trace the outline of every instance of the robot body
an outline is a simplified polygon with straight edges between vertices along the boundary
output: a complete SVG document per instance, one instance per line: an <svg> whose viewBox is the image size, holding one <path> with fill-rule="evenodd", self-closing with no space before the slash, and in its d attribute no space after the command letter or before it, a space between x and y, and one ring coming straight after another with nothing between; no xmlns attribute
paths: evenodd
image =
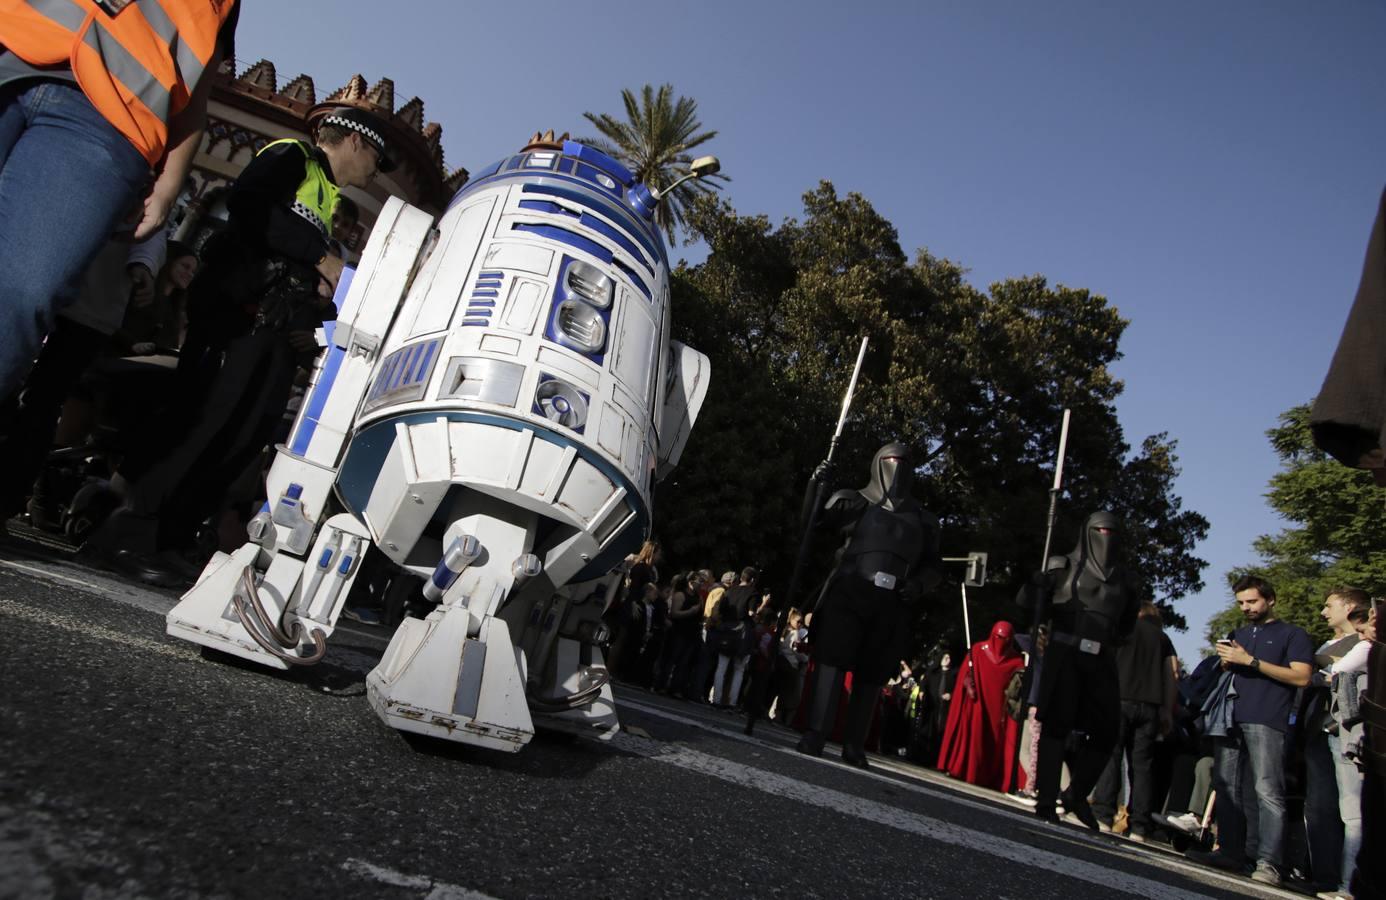
<svg viewBox="0 0 1386 900"><path fill-rule="evenodd" d="M169 633L280 669L319 659L369 544L422 580L424 595L440 603L425 619L406 619L366 684L371 707L392 727L495 748L517 750L533 735L533 713L554 726L611 735L618 725L601 655L605 634L600 617L621 576L610 572L648 535L652 485L676 464L707 389L707 357L669 339L668 259L652 216L655 199L617 163L581 144L532 145L482 172L456 196L434 230L431 217L394 199L387 204L349 288L339 286L342 308L289 442L279 448L266 483L271 506L251 523L251 541L231 555L218 555L168 618Z"/></svg>

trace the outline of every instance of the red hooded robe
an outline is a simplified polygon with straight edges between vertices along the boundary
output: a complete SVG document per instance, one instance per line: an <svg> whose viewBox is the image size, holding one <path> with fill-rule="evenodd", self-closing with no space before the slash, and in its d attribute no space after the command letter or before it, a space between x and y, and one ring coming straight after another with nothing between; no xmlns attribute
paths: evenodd
<svg viewBox="0 0 1386 900"><path fill-rule="evenodd" d="M1013 626L1001 620L994 625L989 639L974 644L957 676L937 767L970 783L1003 791L1009 787L1015 770L1016 750L1019 738L1019 724L1006 714L1005 691L1013 676L1023 668L1024 661L1013 641Z"/></svg>

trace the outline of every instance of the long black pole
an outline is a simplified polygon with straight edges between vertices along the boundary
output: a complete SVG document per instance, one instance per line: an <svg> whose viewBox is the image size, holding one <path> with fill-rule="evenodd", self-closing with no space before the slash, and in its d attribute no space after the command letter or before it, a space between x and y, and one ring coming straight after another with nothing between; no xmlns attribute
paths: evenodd
<svg viewBox="0 0 1386 900"><path fill-rule="evenodd" d="M812 538L823 502L823 495L828 486L816 478L821 469L830 467L837 452L868 344L868 338L863 337L855 365L842 405L838 422L828 450L825 465L814 471L812 504L805 522L784 605L775 605L786 610L793 608L798 595L812 542Z"/></svg>
<svg viewBox="0 0 1386 900"><path fill-rule="evenodd" d="M811 479L812 489L811 506L805 519L804 527L786 595L782 604L775 604L775 608L785 610L786 614L777 624L771 649L771 679L772 683L787 623L787 611L793 608L793 604L798 595L812 542L812 538L827 487L825 480L819 480L819 473L824 469L829 469L838 449L868 344L868 337L863 337L850 381L844 396L838 422L823 465L818 468ZM759 713L758 707L764 698L754 698L747 704L748 712L745 733L750 734Z"/></svg>
<svg viewBox="0 0 1386 900"><path fill-rule="evenodd" d="M1063 413L1059 446L1057 455L1054 481L1049 493L1049 504L1043 552L1039 571L1043 573L1047 571L1054 530L1056 526L1058 503L1062 490L1063 471L1071 414L1071 410L1066 408ZM1037 688L1034 678L1042 659L1038 643L1040 627L1047 622L1050 592L1042 589L1037 595L1030 632L1030 646L1024 707L1027 721L1030 702ZM1017 742L1015 754L1019 755L1019 740ZM1012 786L1006 785L1007 791Z"/></svg>
<svg viewBox="0 0 1386 900"><path fill-rule="evenodd" d="M1063 472L1071 413L1070 409L1064 409L1059 446L1057 455L1054 481L1049 493L1049 504L1044 544L1040 568L1041 573L1046 571L1051 550L1053 534L1056 525L1058 503L1062 490ZM1041 592L1036 608L1031 630L1031 650L1032 660L1037 654L1038 630L1047 617L1048 592Z"/></svg>

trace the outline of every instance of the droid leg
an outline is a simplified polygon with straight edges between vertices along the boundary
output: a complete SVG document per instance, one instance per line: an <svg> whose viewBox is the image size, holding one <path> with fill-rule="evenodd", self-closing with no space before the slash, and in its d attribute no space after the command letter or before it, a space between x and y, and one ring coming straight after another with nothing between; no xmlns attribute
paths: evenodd
<svg viewBox="0 0 1386 900"><path fill-rule="evenodd" d="M308 559L250 542L231 554L216 554L199 581L166 616L167 633L274 668L285 669L295 665L310 665L321 660L369 540L363 526L348 514L332 516L320 530Z"/></svg>
<svg viewBox="0 0 1386 900"><path fill-rule="evenodd" d="M319 661L370 539L367 527L350 515L331 515L333 490L344 447L383 341L432 224L432 217L393 198L383 208L358 270L345 272L339 284L339 312L330 337L331 346L321 359L287 445L279 446L267 482L268 505L250 524L250 541L231 554L216 554L196 584L167 615L167 632L277 669Z"/></svg>
<svg viewBox="0 0 1386 900"><path fill-rule="evenodd" d="M517 752L532 738L534 730L526 696L526 657L513 640L508 622L493 613L535 557L527 556L536 524L534 515L477 493L465 499L465 508L444 535L448 548L424 591L441 600L440 607L423 619L406 619L396 631L379 665L367 675L367 697L375 712L392 728L504 751Z"/></svg>
<svg viewBox="0 0 1386 900"><path fill-rule="evenodd" d="M606 627L600 618L612 589L619 586L620 575L612 575L603 580L568 586L554 594L545 582L536 582L529 594L551 594L547 604L522 595L517 598L517 613L527 613L527 622L520 639L529 659L527 691L536 726L558 731L593 736L606 741L618 732L619 724L601 645L607 640Z"/></svg>

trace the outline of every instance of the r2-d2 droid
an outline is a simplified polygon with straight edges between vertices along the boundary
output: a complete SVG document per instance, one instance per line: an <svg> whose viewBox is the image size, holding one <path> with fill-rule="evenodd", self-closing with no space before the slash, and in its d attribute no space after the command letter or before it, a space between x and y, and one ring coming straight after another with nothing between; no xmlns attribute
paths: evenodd
<svg viewBox="0 0 1386 900"><path fill-rule="evenodd" d="M368 545L422 580L422 593L439 605L425 619L405 618L367 682L369 703L394 728L496 749L517 751L533 736L535 715L549 726L610 736L619 727L601 651L606 635L600 616L620 583L619 565L650 532L652 484L676 465L708 386L708 358L670 338L668 260L653 214L660 197L605 154L550 134L477 174L438 220L395 199L387 202L343 300L337 321L288 443L279 447L267 480L269 504L250 524L250 541L232 554L218 554L167 618L167 633L278 669L320 661ZM716 172L716 160L704 157L688 177Z"/></svg>

